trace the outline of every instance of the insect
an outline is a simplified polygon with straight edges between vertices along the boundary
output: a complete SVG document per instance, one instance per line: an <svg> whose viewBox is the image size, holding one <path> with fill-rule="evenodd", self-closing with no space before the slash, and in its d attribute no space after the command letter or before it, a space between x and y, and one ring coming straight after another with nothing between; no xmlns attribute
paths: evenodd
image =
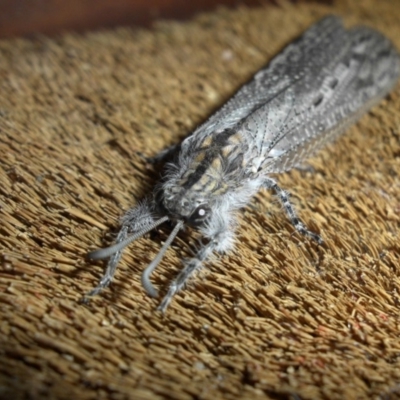
<svg viewBox="0 0 400 400"><path fill-rule="evenodd" d="M400 57L389 40L379 33L366 27L344 28L339 17L328 16L315 24L299 38L288 46L234 95L226 104L179 145L166 150L156 157L159 161L174 157L166 164L164 176L152 194L124 215L115 245L89 253L90 259L101 259L110 257L106 272L97 287L87 295L95 295L110 284L124 248L133 241L167 221L171 221L175 226L159 252L142 274L142 285L150 296L158 296L150 281L150 276L180 230L187 225L199 230L206 239L193 257L185 261L183 268L171 285L159 308L163 312L173 297L214 252L225 253L233 248L236 222L236 211L247 204L261 188L272 189L276 194L295 229L321 244L321 236L309 230L299 218L286 192L268 175L286 171L301 164L308 156L336 137L390 91L400 74Z"/></svg>

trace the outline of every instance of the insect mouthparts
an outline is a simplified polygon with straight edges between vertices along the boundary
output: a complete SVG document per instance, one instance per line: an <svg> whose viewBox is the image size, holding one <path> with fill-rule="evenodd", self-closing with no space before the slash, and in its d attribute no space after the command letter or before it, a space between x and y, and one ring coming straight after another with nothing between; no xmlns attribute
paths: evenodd
<svg viewBox="0 0 400 400"><path fill-rule="evenodd" d="M168 248L172 243L179 231L183 226L183 221L181 220L177 222L177 223L174 229L169 236L161 249L157 255L149 265L147 266L142 275L141 281L144 288L148 294L152 297L157 297L158 295L157 291L155 290L150 281L150 276L159 263L162 259L164 255Z"/></svg>

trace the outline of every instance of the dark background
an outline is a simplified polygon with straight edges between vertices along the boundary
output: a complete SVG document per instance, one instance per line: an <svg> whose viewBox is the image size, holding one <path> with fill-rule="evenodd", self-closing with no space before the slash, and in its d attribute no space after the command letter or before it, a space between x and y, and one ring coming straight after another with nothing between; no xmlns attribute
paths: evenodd
<svg viewBox="0 0 400 400"><path fill-rule="evenodd" d="M0 37L7 37L40 33L51 35L66 31L82 31L99 28L123 25L151 26L152 22L157 19L186 19L198 12L211 10L221 5L233 7L243 4L251 6L274 2L274 0L67 0L0 0Z"/></svg>

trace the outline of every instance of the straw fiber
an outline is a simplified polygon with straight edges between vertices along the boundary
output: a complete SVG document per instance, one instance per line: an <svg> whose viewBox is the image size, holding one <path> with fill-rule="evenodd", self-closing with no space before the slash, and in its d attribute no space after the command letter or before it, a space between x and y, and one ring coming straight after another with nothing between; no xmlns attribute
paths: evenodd
<svg viewBox="0 0 400 400"><path fill-rule="evenodd" d="M97 284L105 269L105 262L85 260L86 252L112 243L122 214L152 190L161 171L145 161L139 152L151 157L169 145L180 141L225 101L264 64L320 17L333 13L342 15L347 26L362 23L382 31L400 48L399 1L348 0L324 6L313 3L224 10L200 15L187 23L159 22L152 31L123 28L80 35L67 33L56 38L11 39L0 42L0 237L1 259L0 286L0 398L61 399L389 399L400 398L399 292L400 288L400 86L336 142L310 160L311 169L293 171L277 177L282 187L288 189L303 221L325 238L322 247L295 233L278 202L271 193L262 192L240 214L235 251L212 260L174 300L164 316L155 310L160 300L147 297L140 283L141 270L153 259L171 229L166 224L128 247L111 286L85 305L79 299ZM196 233L189 229L179 235L151 279L163 295L181 267L180 260L190 255L197 243Z"/></svg>

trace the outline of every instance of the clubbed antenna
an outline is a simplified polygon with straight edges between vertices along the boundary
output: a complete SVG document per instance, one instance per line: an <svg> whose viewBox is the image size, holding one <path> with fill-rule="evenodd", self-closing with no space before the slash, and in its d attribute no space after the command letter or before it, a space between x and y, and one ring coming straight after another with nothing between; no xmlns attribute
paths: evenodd
<svg viewBox="0 0 400 400"><path fill-rule="evenodd" d="M159 263L163 257L168 248L171 244L176 236L183 225L183 220L178 221L178 222L161 249L157 255L154 259L147 267L144 271L141 278L142 284L147 293L152 297L158 297L158 292L154 288L150 281L150 276Z"/></svg>
<svg viewBox="0 0 400 400"><path fill-rule="evenodd" d="M144 235L146 233L152 230L156 227L169 219L168 216L164 216L153 223L147 226L130 236L124 240L106 248L96 250L88 253L87 257L96 260L103 259L107 258L121 250L130 244L130 243Z"/></svg>

